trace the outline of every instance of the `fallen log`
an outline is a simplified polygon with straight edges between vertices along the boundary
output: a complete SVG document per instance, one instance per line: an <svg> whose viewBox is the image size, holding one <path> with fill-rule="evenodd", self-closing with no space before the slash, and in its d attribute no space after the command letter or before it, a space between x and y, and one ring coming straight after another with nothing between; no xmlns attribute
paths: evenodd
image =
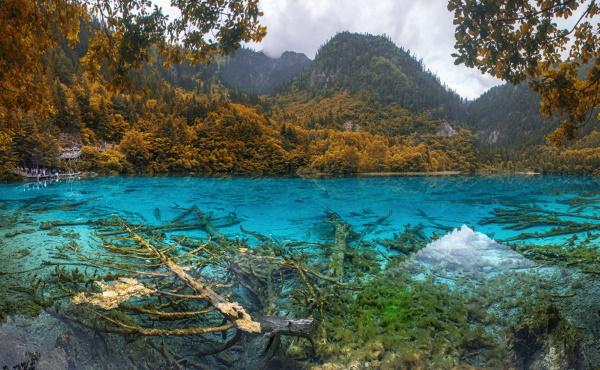
<svg viewBox="0 0 600 370"><path fill-rule="evenodd" d="M335 276L339 279L342 279L344 275L344 270L343 266L347 244L347 238L349 231L349 223L338 221L338 217L334 214L330 219L335 228L334 245L333 243L332 253L329 259L328 264L329 269L327 274L330 276Z"/></svg>
<svg viewBox="0 0 600 370"><path fill-rule="evenodd" d="M312 341L312 337L314 336L317 325L315 319L298 319L272 315L262 316L260 321L261 325L261 332L264 336L269 338L278 335L288 335L306 338Z"/></svg>

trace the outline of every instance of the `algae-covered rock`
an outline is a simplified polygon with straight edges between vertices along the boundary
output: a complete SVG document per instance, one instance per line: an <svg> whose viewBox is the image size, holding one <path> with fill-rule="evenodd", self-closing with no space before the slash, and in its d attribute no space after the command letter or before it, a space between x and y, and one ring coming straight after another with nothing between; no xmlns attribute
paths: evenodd
<svg viewBox="0 0 600 370"><path fill-rule="evenodd" d="M69 365L66 353L62 348L53 348L45 350L40 354L40 358L36 368L38 369L53 370L69 370Z"/></svg>
<svg viewBox="0 0 600 370"><path fill-rule="evenodd" d="M66 232L62 234L63 237L71 239L78 239L80 238L80 234L75 232L68 233L70 232Z"/></svg>
<svg viewBox="0 0 600 370"><path fill-rule="evenodd" d="M574 369L579 368L584 357L580 348L581 337L579 331L561 315L557 307L553 303L536 311L524 324L513 326L509 329L509 337L506 344L507 353L505 364L511 368L547 369Z"/></svg>
<svg viewBox="0 0 600 370"><path fill-rule="evenodd" d="M57 229L53 229L46 235L53 236L58 236L62 235L62 234L61 230Z"/></svg>
<svg viewBox="0 0 600 370"><path fill-rule="evenodd" d="M62 333L56 340L55 347L61 349L65 352L66 358L71 368L76 368L79 357L80 351L80 346L74 331L71 329Z"/></svg>
<svg viewBox="0 0 600 370"><path fill-rule="evenodd" d="M7 369L18 369L22 368L25 369L30 367L23 367L25 366L36 366L39 355L33 352L33 346L29 343L27 341L23 333L16 333L10 337L6 336L0 339L0 365L3 365ZM37 367L31 367L35 369Z"/></svg>
<svg viewBox="0 0 600 370"><path fill-rule="evenodd" d="M54 223L51 221L45 221L47 222L43 222L40 224L40 228L41 230L45 230L52 229L54 227Z"/></svg>
<svg viewBox="0 0 600 370"><path fill-rule="evenodd" d="M33 233L37 230L33 229L19 229L21 230L16 230L9 232L5 233L5 237L13 237L21 234L28 233Z"/></svg>

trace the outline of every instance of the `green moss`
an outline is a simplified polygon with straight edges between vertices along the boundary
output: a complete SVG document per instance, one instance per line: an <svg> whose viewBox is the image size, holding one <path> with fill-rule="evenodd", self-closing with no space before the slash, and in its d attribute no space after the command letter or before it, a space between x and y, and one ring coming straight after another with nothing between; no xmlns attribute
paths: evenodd
<svg viewBox="0 0 600 370"><path fill-rule="evenodd" d="M8 300L7 297L3 296L4 297L0 297L0 323L2 323L6 321L9 316L13 316L14 315L18 312L17 307L17 305L13 302Z"/></svg>
<svg viewBox="0 0 600 370"><path fill-rule="evenodd" d="M112 319L129 326L133 327L137 327L139 326L133 318L125 313L119 310L114 309L116 310L111 310L104 313L106 316Z"/></svg>
<svg viewBox="0 0 600 370"><path fill-rule="evenodd" d="M371 362L371 366L394 368L418 358L417 362L431 366L457 366L463 354L493 347L496 344L492 335L481 326L474 326L468 321L469 313L465 299L451 291L447 286L433 284L431 279L421 281L413 279L400 268L379 275L365 285L362 290L354 295L346 295L338 302L333 302L328 314L334 319L325 323L327 332L332 333L327 337L328 347L319 354L332 362L352 361L349 359ZM383 349L375 351L372 343L380 343ZM482 311L478 312L482 321L487 314ZM481 307L482 302L472 302L473 306Z"/></svg>
<svg viewBox="0 0 600 370"><path fill-rule="evenodd" d="M511 248L527 257L529 259L539 263L554 265L565 267L576 268L583 272L589 273L600 274L600 253L595 246L577 245L573 245L566 247L563 245L547 245L525 244L509 244Z"/></svg>
<svg viewBox="0 0 600 370"><path fill-rule="evenodd" d="M354 269L356 273L363 274L376 274L380 271L381 267L381 263L373 251L369 250L362 252L356 251L358 250L354 250L348 254L351 260L351 269Z"/></svg>
<svg viewBox="0 0 600 370"><path fill-rule="evenodd" d="M579 368L583 357L580 348L581 335L578 329L562 317L557 307L553 304L531 306L524 312L522 324L510 326L508 337L505 348L506 366L521 368L529 364L543 353L552 353L553 361L560 363L567 368Z"/></svg>

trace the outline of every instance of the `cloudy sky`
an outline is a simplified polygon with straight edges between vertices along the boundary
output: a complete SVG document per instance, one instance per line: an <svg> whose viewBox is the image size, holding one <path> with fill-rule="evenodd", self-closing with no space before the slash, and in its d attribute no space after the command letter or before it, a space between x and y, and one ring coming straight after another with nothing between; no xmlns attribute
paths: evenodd
<svg viewBox="0 0 600 370"><path fill-rule="evenodd" d="M474 99L501 81L482 74L476 70L454 65L451 55L454 51L454 30L452 14L447 10L447 0L260 0L260 6L264 14L260 23L268 27L268 34L260 44L247 45L258 51L264 51L268 56L276 57L286 50L303 53L313 59L319 47L324 44L338 32L346 31L378 35L387 34L395 44L409 51L419 59L423 59L424 65L440 78L442 82L465 98Z"/></svg>

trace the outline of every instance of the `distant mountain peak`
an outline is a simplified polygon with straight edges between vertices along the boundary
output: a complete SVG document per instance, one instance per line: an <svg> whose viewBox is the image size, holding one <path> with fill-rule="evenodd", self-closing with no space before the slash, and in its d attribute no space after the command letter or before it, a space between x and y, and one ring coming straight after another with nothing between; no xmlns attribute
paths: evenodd
<svg viewBox="0 0 600 370"><path fill-rule="evenodd" d="M312 62L305 54L288 51L284 52L280 57L276 58L269 57L262 52L257 52L250 49L242 48L222 67L222 78L224 82L230 86L239 89L241 92L261 95L271 93L278 86L289 81L308 65Z"/></svg>

